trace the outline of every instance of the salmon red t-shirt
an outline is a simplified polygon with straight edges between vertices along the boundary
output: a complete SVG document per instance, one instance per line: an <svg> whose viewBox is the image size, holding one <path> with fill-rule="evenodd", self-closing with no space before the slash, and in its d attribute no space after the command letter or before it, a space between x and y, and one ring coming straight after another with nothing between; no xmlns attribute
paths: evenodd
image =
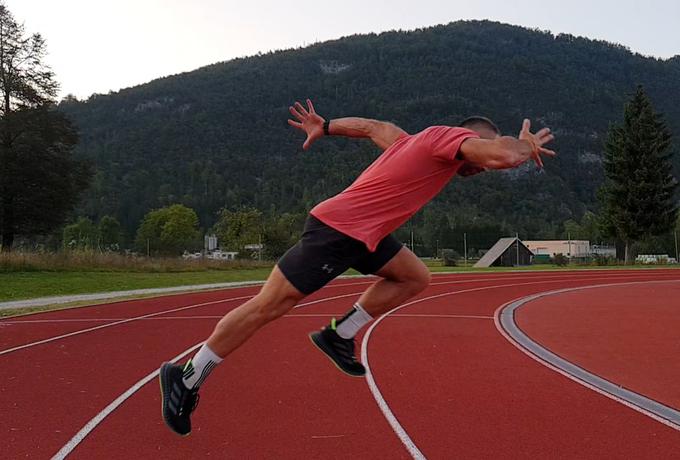
<svg viewBox="0 0 680 460"><path fill-rule="evenodd" d="M373 252L381 240L399 227L428 202L445 186L463 164L457 155L462 142L467 139L480 137L476 132L464 128L441 126L433 126L413 135L404 135L380 155L347 189L317 205L309 213L336 230L365 243L369 251Z"/></svg>

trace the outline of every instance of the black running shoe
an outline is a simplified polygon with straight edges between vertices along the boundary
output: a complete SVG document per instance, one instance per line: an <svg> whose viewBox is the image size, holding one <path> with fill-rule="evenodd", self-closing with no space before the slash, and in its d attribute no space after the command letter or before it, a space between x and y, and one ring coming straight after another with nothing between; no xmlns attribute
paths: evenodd
<svg viewBox="0 0 680 460"><path fill-rule="evenodd" d="M183 367L166 362L160 367L159 376L162 398L162 415L167 426L175 432L183 436L190 434L191 430L191 423L190 416L198 404L198 389L187 389L182 380L183 376Z"/></svg>
<svg viewBox="0 0 680 460"><path fill-rule="evenodd" d="M312 341L321 351L325 353L340 370L352 376L364 376L366 372L365 367L354 357L355 344L353 339L345 339L339 336L335 330L335 320L333 320L330 326L324 328L320 331L309 334Z"/></svg>

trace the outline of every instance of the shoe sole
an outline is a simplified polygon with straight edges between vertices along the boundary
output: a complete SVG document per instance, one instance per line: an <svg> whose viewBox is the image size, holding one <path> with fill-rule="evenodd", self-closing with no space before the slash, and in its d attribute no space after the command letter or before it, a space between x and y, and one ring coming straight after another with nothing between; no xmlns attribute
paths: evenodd
<svg viewBox="0 0 680 460"><path fill-rule="evenodd" d="M185 433L185 434L177 432L171 425L166 418L165 414L167 407L167 402L170 393L169 388L165 388L168 381L168 377L167 374L171 368L172 365L169 363L163 363L159 371L159 382L161 394L161 414L164 422L169 429L175 433L180 436L185 437L189 436L192 432ZM168 395L166 398L166 394Z"/></svg>
<svg viewBox="0 0 680 460"><path fill-rule="evenodd" d="M365 376L365 373L360 374L352 373L342 368L332 357L326 350L322 344L316 339L318 333L314 332L307 335L312 343L317 348L332 362L335 367L345 374L352 377L360 378Z"/></svg>

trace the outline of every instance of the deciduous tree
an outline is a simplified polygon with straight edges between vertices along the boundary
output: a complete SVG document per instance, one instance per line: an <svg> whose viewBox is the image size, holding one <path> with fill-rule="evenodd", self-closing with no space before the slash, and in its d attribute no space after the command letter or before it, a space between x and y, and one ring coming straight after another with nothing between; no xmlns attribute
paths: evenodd
<svg viewBox="0 0 680 460"><path fill-rule="evenodd" d="M80 192L87 187L91 173L87 164L74 158L72 150L77 142L76 132L66 117L53 109L58 87L53 73L44 62L46 51L45 40L38 34L26 36L23 25L18 23L4 4L0 1L0 232L2 236L0 250L10 251L16 235L32 235L50 232L62 224L69 211L73 208Z"/></svg>

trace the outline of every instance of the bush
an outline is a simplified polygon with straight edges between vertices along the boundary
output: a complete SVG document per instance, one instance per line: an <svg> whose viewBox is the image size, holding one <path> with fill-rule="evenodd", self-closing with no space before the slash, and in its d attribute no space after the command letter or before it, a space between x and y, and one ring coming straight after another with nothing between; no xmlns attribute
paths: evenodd
<svg viewBox="0 0 680 460"><path fill-rule="evenodd" d="M607 256L597 254L597 255L594 256L593 261L595 265L600 266L606 266L612 264L616 260L612 258Z"/></svg>
<svg viewBox="0 0 680 460"><path fill-rule="evenodd" d="M455 250L449 249L442 249L441 254L442 252L442 260L444 266L457 266L457 260L461 257Z"/></svg>
<svg viewBox="0 0 680 460"><path fill-rule="evenodd" d="M25 252L15 251L8 253L0 253L0 273L13 272L48 271L102 271L149 272L153 273L243 269L270 267L272 262L242 261L228 261L212 260L204 258L191 260L184 260L178 257L170 258L152 258L91 250L67 250L56 252Z"/></svg>
<svg viewBox="0 0 680 460"><path fill-rule="evenodd" d="M560 253L557 253L553 258L553 263L558 266L562 267L567 265L569 261L567 257Z"/></svg>

